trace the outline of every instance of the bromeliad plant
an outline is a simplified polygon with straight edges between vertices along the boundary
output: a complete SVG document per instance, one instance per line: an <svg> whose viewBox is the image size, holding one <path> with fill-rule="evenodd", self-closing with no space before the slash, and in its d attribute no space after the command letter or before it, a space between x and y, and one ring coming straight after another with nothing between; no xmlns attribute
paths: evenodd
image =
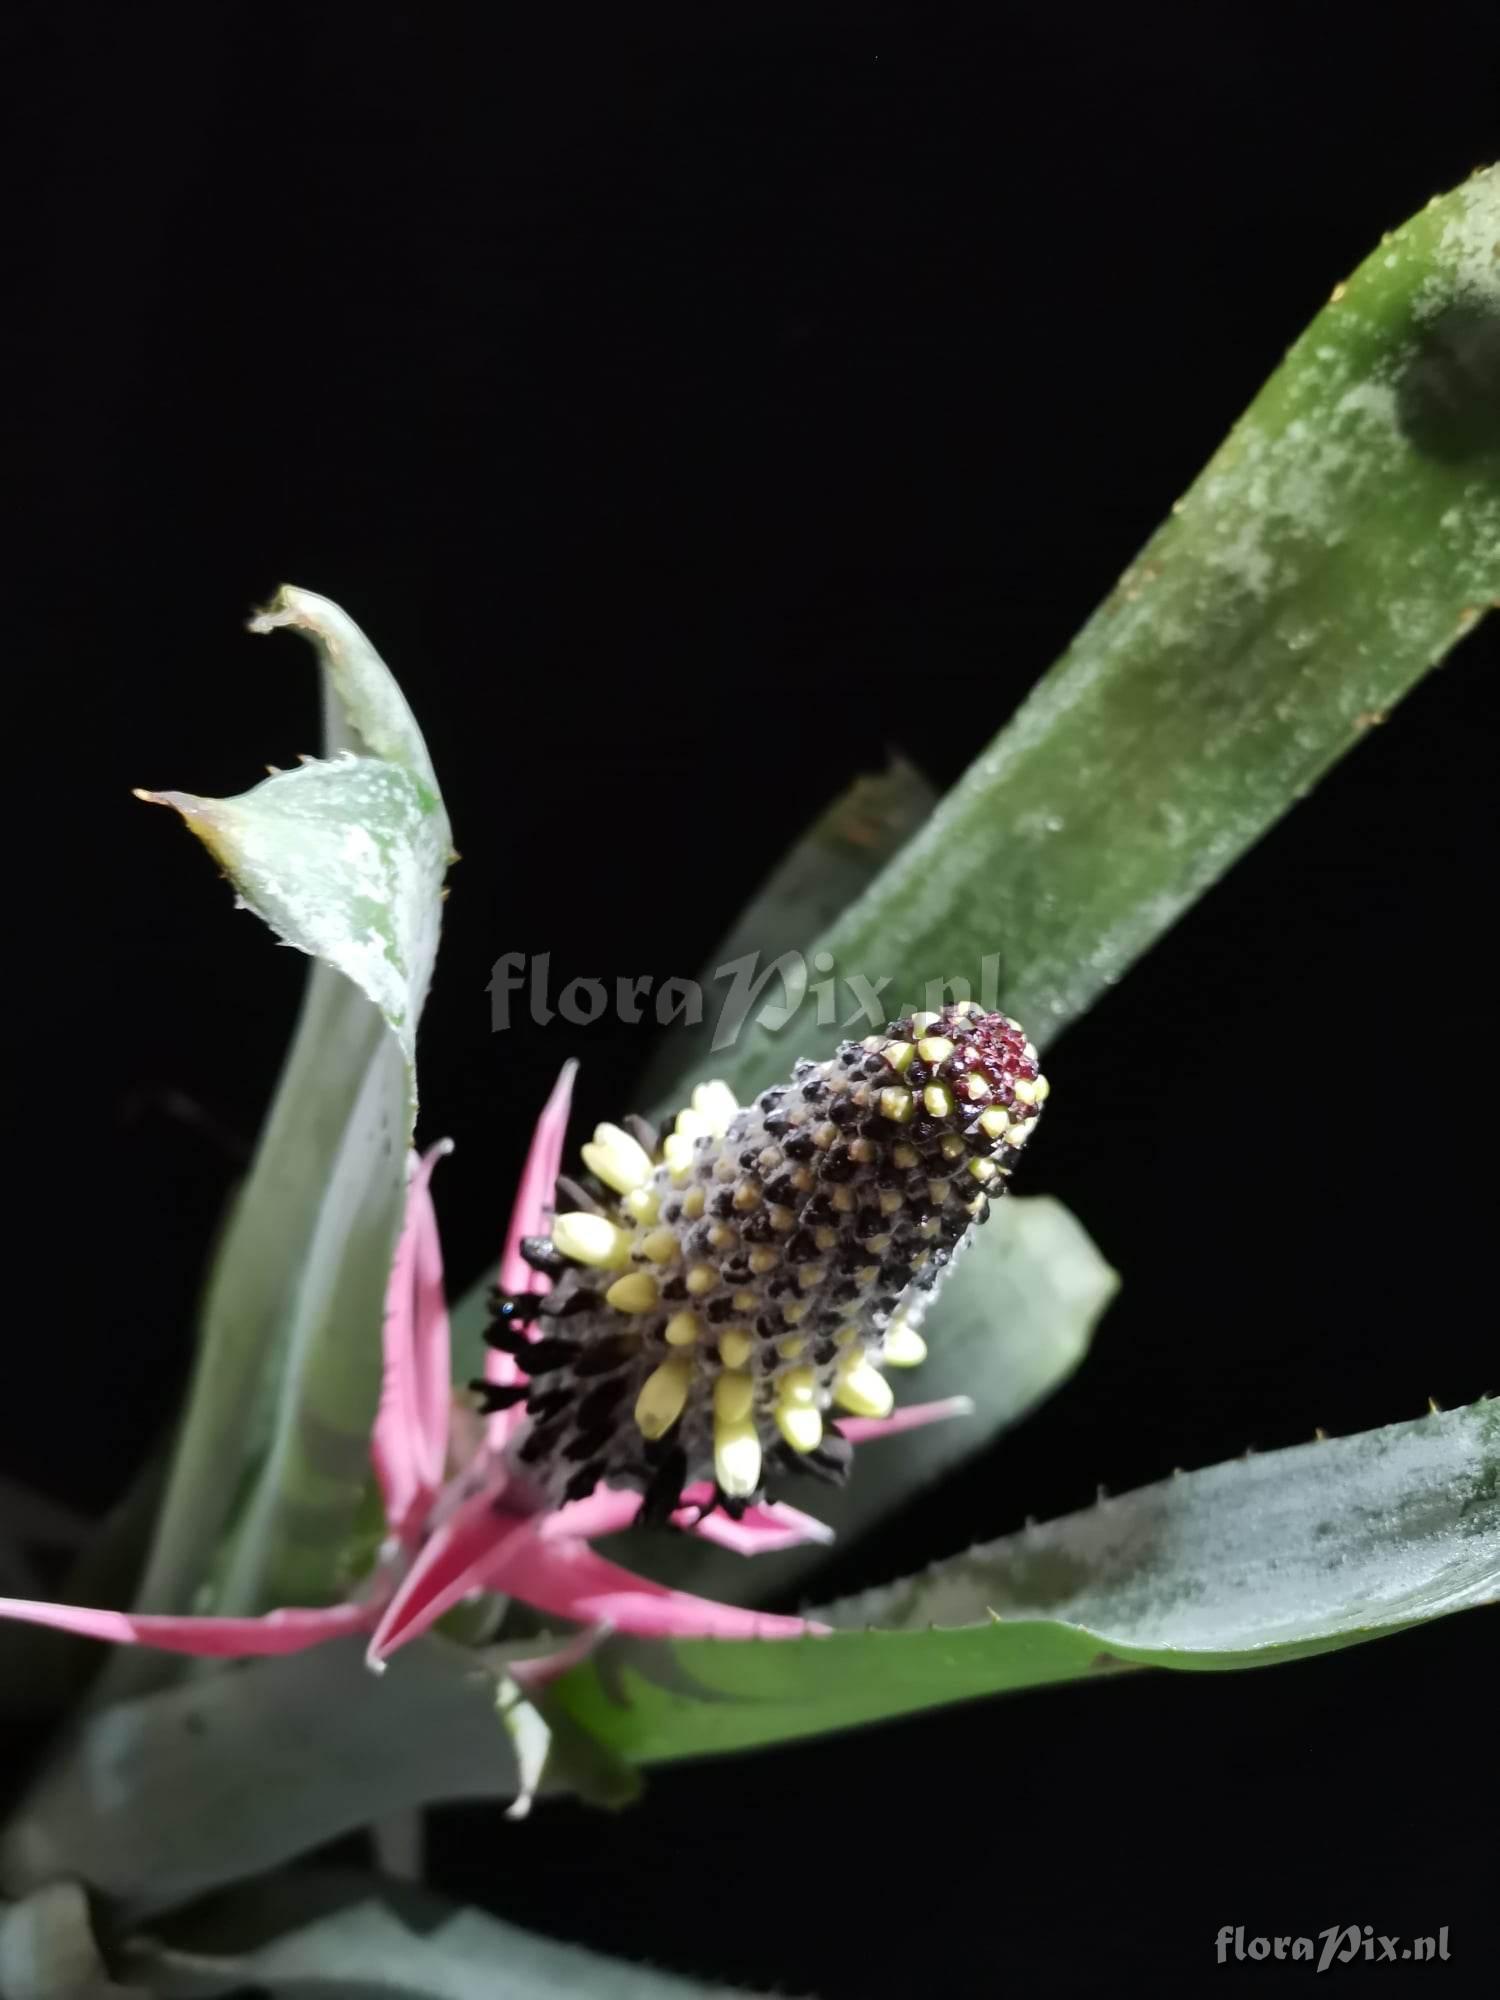
<svg viewBox="0 0 1500 2000"><path fill-rule="evenodd" d="M184 1959L158 1920L194 1894L268 1870L354 1826L385 1828L431 1800L564 1789L618 1801L652 1762L773 1743L951 1701L1122 1668L1269 1664L1492 1601L1500 1587L1500 1416L1492 1403L1211 1469L1000 1541L853 1601L818 1604L815 1568L833 1531L845 1545L1062 1384L1115 1283L1076 1223L1045 1197L999 1202L1049 1091L1017 1021L960 1000L831 1048L810 1002L776 1033L752 1022L719 1059L682 1034L649 1087L668 1117L600 1125L564 1173L571 1063L541 1113L497 1271L449 1323L430 1180L441 1146L415 1157L415 1031L435 957L449 822L417 723L380 659L337 606L289 588L255 626L306 632L324 670L326 754L228 801L165 793L262 918L316 961L285 1079L213 1269L195 1377L143 1561L132 1563L129 1511L95 1553L118 1558L113 1606L6 1598L13 1697L76 1688L83 1650L40 1656L52 1629L118 1644L0 1845L12 1908L0 1920L0 1987L95 1952L78 1883L110 1895L131 1975L201 1993L267 1981L269 1959ZM851 967L898 950L909 997L939 970L969 977L1003 937L1006 1000L1045 1042L1079 1014L1500 595L1499 176L1491 171L1430 206L1341 287L1112 596L950 797L934 806L909 770L866 782L819 821L738 925L732 949L828 951ZM274 1977L352 1979L401 1957L394 1918L369 1904L277 1944ZM592 1984L596 1964L505 1933L515 1987ZM898 1408L891 1373L923 1363L929 1399ZM627 1530L631 1568L592 1546ZM796 1588L805 1616L758 1608ZM849 1476L853 1444L889 1439ZM450 1345L477 1379L455 1390ZM155 1942L127 1939L148 1912Z"/></svg>

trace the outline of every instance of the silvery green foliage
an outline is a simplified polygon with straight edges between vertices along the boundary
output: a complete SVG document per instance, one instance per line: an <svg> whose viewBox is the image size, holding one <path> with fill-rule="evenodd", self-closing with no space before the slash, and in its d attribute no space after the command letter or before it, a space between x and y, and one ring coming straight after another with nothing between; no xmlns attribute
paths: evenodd
<svg viewBox="0 0 1500 2000"><path fill-rule="evenodd" d="M326 599L288 586L253 629L296 629L311 639L321 666L326 758L306 761L227 801L176 792L147 794L175 807L225 868L242 901L314 962L295 1038L257 1153L216 1257L205 1300L198 1367L138 1604L149 1611L248 1610L330 1594L365 1480L368 1431L380 1380L379 1326L385 1278L399 1223L416 1103L414 1035L436 955L451 831L424 742L395 680L350 618ZM159 1682L174 1670L146 1655L115 1662L109 1680L116 1692ZM229 1567L210 1579L210 1566L248 1476L252 1484Z"/></svg>
<svg viewBox="0 0 1500 2000"><path fill-rule="evenodd" d="M1489 1401L1376 1431L1250 1457L1178 1477L954 1557L917 1576L814 1611L837 1629L829 1636L768 1645L734 1642L610 1643L560 1687L574 1717L630 1761L644 1763L749 1748L973 1698L1146 1666L1194 1670L1260 1667L1350 1645L1494 1602L1500 1595L1500 1403Z"/></svg>
<svg viewBox="0 0 1500 2000"><path fill-rule="evenodd" d="M875 882L803 949L826 951L843 975L891 976L890 1014L919 1001L923 981L963 977L978 998L987 961L998 957L998 1003L1025 1021L1041 1049L1080 1015L1448 651L1500 595L1500 167L1486 169L1387 236L1309 325L1215 455L1065 653ZM818 1025L813 993L783 1024L747 1025L720 1071L742 1097L775 1078L791 1053L822 1055L837 1033Z"/></svg>

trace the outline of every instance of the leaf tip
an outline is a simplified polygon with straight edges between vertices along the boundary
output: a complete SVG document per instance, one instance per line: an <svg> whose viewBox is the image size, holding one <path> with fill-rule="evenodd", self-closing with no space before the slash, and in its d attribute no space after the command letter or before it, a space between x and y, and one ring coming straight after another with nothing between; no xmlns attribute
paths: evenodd
<svg viewBox="0 0 1500 2000"><path fill-rule="evenodd" d="M314 622L310 614L311 605L315 601L309 593L289 584L281 584L270 603L252 614L247 621L247 630L260 636L282 628L309 628Z"/></svg>
<svg viewBox="0 0 1500 2000"><path fill-rule="evenodd" d="M225 846L228 829L224 819L225 802L178 791L153 791L142 788L133 788L133 796L145 802L166 806L176 811L185 824L202 842L227 871L230 866L230 859Z"/></svg>
<svg viewBox="0 0 1500 2000"><path fill-rule="evenodd" d="M139 787L132 787L132 796L142 802L158 804L174 809L185 820L190 823L210 817L210 808L215 802L195 795L173 790L157 791Z"/></svg>

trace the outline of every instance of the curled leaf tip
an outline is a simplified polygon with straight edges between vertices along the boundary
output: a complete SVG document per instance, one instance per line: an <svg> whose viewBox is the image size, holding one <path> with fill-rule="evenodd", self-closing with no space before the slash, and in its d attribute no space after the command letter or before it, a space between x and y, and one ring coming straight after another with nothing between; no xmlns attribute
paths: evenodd
<svg viewBox="0 0 1500 2000"><path fill-rule="evenodd" d="M308 627L313 621L309 615L311 604L317 602L311 595L295 586L284 584L279 586L270 603L253 614L247 621L247 629L252 633L263 634L285 627Z"/></svg>

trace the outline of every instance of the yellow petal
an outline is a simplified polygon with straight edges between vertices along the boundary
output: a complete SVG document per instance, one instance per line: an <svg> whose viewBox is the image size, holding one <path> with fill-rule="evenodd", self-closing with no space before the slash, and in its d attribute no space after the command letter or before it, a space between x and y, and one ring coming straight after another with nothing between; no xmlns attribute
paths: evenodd
<svg viewBox="0 0 1500 2000"><path fill-rule="evenodd" d="M905 1368L919 1365L926 1358L928 1351L925 1341L917 1331L901 1321L897 1321L888 1329L882 1344L882 1358L885 1365Z"/></svg>
<svg viewBox="0 0 1500 2000"><path fill-rule="evenodd" d="M645 1184L650 1178L653 1170L650 1158L636 1139L619 1127L605 1123L596 1127L592 1141L581 1148L582 1156L590 1171L618 1193L625 1194Z"/></svg>
<svg viewBox="0 0 1500 2000"><path fill-rule="evenodd" d="M691 1108L705 1123L707 1129L719 1138L724 1138L730 1124L740 1108L733 1092L726 1083L718 1080L711 1080L697 1086L691 1094Z"/></svg>
<svg viewBox="0 0 1500 2000"><path fill-rule="evenodd" d="M651 1310L658 1302L658 1291L655 1279L642 1271L625 1275L615 1281L605 1292L606 1302L617 1310L627 1313L637 1313Z"/></svg>
<svg viewBox="0 0 1500 2000"><path fill-rule="evenodd" d="M654 1440L666 1434L679 1418L686 1403L692 1377L691 1363L672 1359L658 1366L643 1384L635 1405L635 1420L645 1439Z"/></svg>
<svg viewBox="0 0 1500 2000"><path fill-rule="evenodd" d="M810 1406L814 1401L817 1390L817 1377L812 1367L803 1366L792 1369L780 1378L778 1385L778 1399L784 1403Z"/></svg>
<svg viewBox="0 0 1500 2000"><path fill-rule="evenodd" d="M556 1250L574 1262L596 1268L612 1268L625 1262L629 1256L630 1239L628 1234L606 1218L582 1211L573 1211L559 1214L552 1223L551 1238Z"/></svg>
<svg viewBox="0 0 1500 2000"><path fill-rule="evenodd" d="M750 1416L754 1398L754 1381L749 1375L736 1371L726 1371L717 1378L714 1384L713 1398L716 1420L727 1425L739 1424Z"/></svg>
<svg viewBox="0 0 1500 2000"><path fill-rule="evenodd" d="M745 1498L754 1493L760 1483L762 1452L755 1425L748 1418L735 1422L716 1421L714 1445L714 1467L718 1486L730 1497Z"/></svg>
<svg viewBox="0 0 1500 2000"><path fill-rule="evenodd" d="M727 1368L742 1368L749 1360L754 1350L753 1337L743 1329L731 1328L721 1334L718 1343L720 1357Z"/></svg>
<svg viewBox="0 0 1500 2000"><path fill-rule="evenodd" d="M788 1445L796 1452L805 1454L817 1448L822 1439L823 1425L821 1415L816 1408L803 1405L780 1404L775 1413L778 1429Z"/></svg>
<svg viewBox="0 0 1500 2000"><path fill-rule="evenodd" d="M835 1399L841 1407L857 1415L874 1418L882 1418L890 1414L894 1401L892 1389L880 1371L867 1360L862 1359L837 1378L834 1389Z"/></svg>

